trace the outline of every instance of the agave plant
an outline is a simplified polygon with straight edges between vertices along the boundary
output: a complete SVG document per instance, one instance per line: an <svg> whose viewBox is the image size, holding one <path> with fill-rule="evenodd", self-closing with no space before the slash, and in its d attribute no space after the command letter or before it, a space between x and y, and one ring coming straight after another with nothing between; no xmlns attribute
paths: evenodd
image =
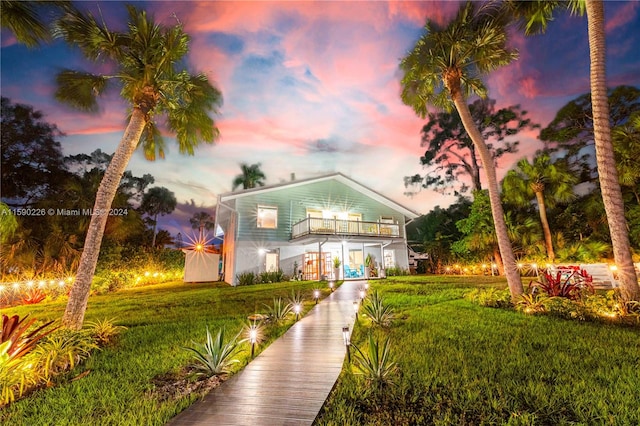
<svg viewBox="0 0 640 426"><path fill-rule="evenodd" d="M376 389L380 390L388 385L393 384L393 376L398 369L397 364L393 359L390 347L390 339L388 336L381 345L373 335L369 333L368 342L368 347L365 352L361 351L357 346L353 345L356 351L353 363L356 369L356 374L363 376L368 384Z"/></svg>
<svg viewBox="0 0 640 426"><path fill-rule="evenodd" d="M369 297L364 307L364 310L374 324L383 327L388 327L394 318L394 309L385 303L383 298L376 289Z"/></svg>
<svg viewBox="0 0 640 426"><path fill-rule="evenodd" d="M274 298L272 306L266 305L268 309L268 314L270 319L275 322L279 322L283 321L292 310L292 306L290 303L286 303L282 298Z"/></svg>
<svg viewBox="0 0 640 426"><path fill-rule="evenodd" d="M214 340L207 326L206 333L206 344L200 344L193 342L196 347L185 347L185 349L193 352L196 362L195 367L199 374L208 376L225 374L230 372L231 366L239 361L233 357L236 353L238 347L237 336L232 339L228 342L224 343L224 329L219 329Z"/></svg>

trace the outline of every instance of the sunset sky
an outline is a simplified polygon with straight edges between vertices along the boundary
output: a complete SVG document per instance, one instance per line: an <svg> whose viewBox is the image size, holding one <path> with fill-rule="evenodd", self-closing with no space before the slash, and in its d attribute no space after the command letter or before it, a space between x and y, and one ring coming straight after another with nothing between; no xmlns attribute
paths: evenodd
<svg viewBox="0 0 640 426"><path fill-rule="evenodd" d="M201 146L193 157L180 155L170 139L167 158L150 164L137 152L128 167L137 177L149 172L157 179L155 184L172 190L181 204L178 210L161 224L172 232L190 232L188 219L195 210L212 209L219 193L230 191L233 178L240 172L239 163L261 163L269 185L289 180L292 172L300 179L333 172L342 173L420 213L428 213L435 205L448 206L454 199L425 189L412 197L404 195L403 177L421 172L420 130L424 122L401 102L398 63L420 36L427 18L443 24L455 15L459 2L393 2L373 1L345 2L263 2L165 1L161 2L131 2L153 14L157 20L170 25L177 16L192 39L188 63L190 70L204 72L223 92L224 103L216 120L222 137L214 146ZM589 90L589 62L586 18L559 13L545 35L528 38L514 33L510 44L520 50L520 59L484 79L499 108L519 103L536 123L546 126L561 106ZM102 99L98 115L75 112L53 100L55 74L60 68L93 69L78 51L58 42L31 51L16 43L11 34L3 30L1 54L1 94L13 101L32 105L67 135L61 141L65 154L88 153L98 148L113 153L125 126L126 106L118 99L117 89ZM640 1L605 3L608 52L607 70L609 87L624 84L640 86ZM112 28L123 28L126 16L125 2L83 2L81 6L100 14ZM530 155L541 147L537 130L520 136L520 152L502 159L500 177L521 157Z"/></svg>

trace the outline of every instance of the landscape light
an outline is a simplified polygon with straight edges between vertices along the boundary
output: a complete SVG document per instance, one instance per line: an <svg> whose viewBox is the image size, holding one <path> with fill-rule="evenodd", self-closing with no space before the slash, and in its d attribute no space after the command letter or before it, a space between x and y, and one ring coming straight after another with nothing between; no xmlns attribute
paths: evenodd
<svg viewBox="0 0 640 426"><path fill-rule="evenodd" d="M332 293L334 290L334 281L329 281L328 283L329 287L331 290Z"/></svg>
<svg viewBox="0 0 640 426"><path fill-rule="evenodd" d="M296 321L298 320L301 309L301 305L299 304L295 304L294 306L294 310L296 317Z"/></svg>
<svg viewBox="0 0 640 426"><path fill-rule="evenodd" d="M617 271L618 267L617 269L617 265L613 264L609 266L609 269L612 271Z"/></svg>
<svg viewBox="0 0 640 426"><path fill-rule="evenodd" d="M366 291L367 290L369 289L369 283L367 282L366 281L364 286Z"/></svg>
<svg viewBox="0 0 640 426"><path fill-rule="evenodd" d="M255 357L254 356L254 351L257 340L258 333L257 328L255 324L253 324L250 329L249 334L249 338L251 345L251 358Z"/></svg>
<svg viewBox="0 0 640 426"><path fill-rule="evenodd" d="M349 351L350 341L349 328L350 327L346 326L342 328L343 338L344 343L346 348L348 362L350 363L351 362L350 355L350 349Z"/></svg>
<svg viewBox="0 0 640 426"><path fill-rule="evenodd" d="M20 289L19 288L19 284L20 283L16 282L13 284L13 288L16 290Z"/></svg>
<svg viewBox="0 0 640 426"><path fill-rule="evenodd" d="M33 281L29 281L26 283L27 287L31 288L34 284L34 282Z"/></svg>
<svg viewBox="0 0 640 426"><path fill-rule="evenodd" d="M353 302L353 307L355 315L356 321L358 318L359 304L357 300Z"/></svg>
<svg viewBox="0 0 640 426"><path fill-rule="evenodd" d="M360 299L363 300L364 300L365 296L365 291L366 290L362 289L360 291Z"/></svg>
<svg viewBox="0 0 640 426"><path fill-rule="evenodd" d="M314 296L315 302L317 305L318 301L318 300L320 296L320 291L317 289L314 290Z"/></svg>

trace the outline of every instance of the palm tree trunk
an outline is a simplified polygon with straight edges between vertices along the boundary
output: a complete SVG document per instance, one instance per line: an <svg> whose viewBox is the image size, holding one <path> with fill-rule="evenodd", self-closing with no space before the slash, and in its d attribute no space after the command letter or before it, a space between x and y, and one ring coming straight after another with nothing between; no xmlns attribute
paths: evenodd
<svg viewBox="0 0 640 426"><path fill-rule="evenodd" d="M155 248L156 238L157 222L157 219L158 213L156 213L154 217L154 220L153 235L151 248Z"/></svg>
<svg viewBox="0 0 640 426"><path fill-rule="evenodd" d="M108 167L98 189L92 215L74 284L71 290L65 312L62 320L63 326L71 329L78 330L82 327L92 282L100 250L103 235L108 217L108 213L120 183L122 176L139 141L146 123L145 114L138 108L134 108L131 119Z"/></svg>
<svg viewBox="0 0 640 426"><path fill-rule="evenodd" d="M505 275L505 271L503 262L502 261L502 256L501 258L499 247L494 248L493 259L494 263L495 262L498 272L499 275Z"/></svg>
<svg viewBox="0 0 640 426"><path fill-rule="evenodd" d="M616 168L609 120L609 109L606 82L606 67L604 16L604 6L601 0L597 1L587 0L586 7L588 26L590 58L590 76L594 132L597 166L601 190L612 242L614 257L618 270L618 274L622 300L640 300L640 290L632 259L626 219L624 215L624 205Z"/></svg>
<svg viewBox="0 0 640 426"><path fill-rule="evenodd" d="M492 157L483 139L481 134L475 125L473 118L463 97L459 91L452 92L452 98L460 116L465 129L471 138L479 154L486 175L490 201L497 239L504 267L504 272L506 277L512 300L519 298L523 293L523 288L512 247L509 237L499 193L495 168Z"/></svg>
<svg viewBox="0 0 640 426"><path fill-rule="evenodd" d="M538 204L539 214L543 231L548 259L552 263L554 262L555 256L550 229L546 213L546 207L543 194L542 192L535 192L536 199Z"/></svg>

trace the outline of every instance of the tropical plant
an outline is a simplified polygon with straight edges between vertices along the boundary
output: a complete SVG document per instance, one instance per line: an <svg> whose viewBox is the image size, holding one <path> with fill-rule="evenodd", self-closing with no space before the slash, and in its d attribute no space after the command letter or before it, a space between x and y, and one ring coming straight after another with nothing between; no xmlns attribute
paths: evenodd
<svg viewBox="0 0 640 426"><path fill-rule="evenodd" d="M243 189L247 189L254 188L257 186L264 186L264 181L266 177L263 171L260 169L261 165L260 163L249 165L245 163L240 164L241 170L241 174L235 177L232 183L232 191L241 186Z"/></svg>
<svg viewBox="0 0 640 426"><path fill-rule="evenodd" d="M86 323L87 331L100 346L106 346L121 332L127 329L125 326L115 325L115 319L106 319L105 319L88 322Z"/></svg>
<svg viewBox="0 0 640 426"><path fill-rule="evenodd" d="M353 362L355 369L355 374L363 376L368 385L377 390L381 390L387 386L394 383L394 376L398 370L397 364L394 360L391 352L390 337L388 337L381 343L371 332L368 337L368 345L366 350L362 351L354 344L355 354Z"/></svg>
<svg viewBox="0 0 640 426"><path fill-rule="evenodd" d="M227 374L231 371L232 365L240 361L232 357L236 354L238 346L237 336L225 343L224 338L224 329L219 329L215 338L213 338L207 327L206 332L206 342L203 344L193 343L196 347L185 347L184 349L191 351L196 361L195 367L199 374L209 376Z"/></svg>
<svg viewBox="0 0 640 426"><path fill-rule="evenodd" d="M26 1L10 0L2 0L1 26L10 30L19 42L24 44L28 47L35 47L44 41L49 41L51 38L50 33L47 27L42 21L38 15L38 8L43 3Z"/></svg>
<svg viewBox="0 0 640 426"><path fill-rule="evenodd" d="M337 256L336 255L333 259L333 267L336 268L340 268L341 264L342 263L340 258Z"/></svg>
<svg viewBox="0 0 640 426"><path fill-rule="evenodd" d="M412 50L400 63L404 74L402 81L402 101L412 107L416 113L423 117L427 114L427 105L432 104L446 110L456 108L466 131L475 146L485 172L497 238L511 295L514 300L524 292L509 238L500 197L494 161L481 133L475 125L465 99L473 93L486 97L486 88L478 76L508 64L518 56L516 51L508 48L504 17L493 2L477 6L472 2L468 2L460 8L454 20L443 28L429 21L425 26L425 33L418 41Z"/></svg>
<svg viewBox="0 0 640 426"><path fill-rule="evenodd" d="M293 306L289 303L287 303L281 298L274 298L271 306L267 305L269 319L274 322L278 323L286 319L287 315L291 312Z"/></svg>
<svg viewBox="0 0 640 426"><path fill-rule="evenodd" d="M172 212L176 207L177 201L174 193L166 188L162 187L152 187L144 194L140 208L144 212L152 217L153 225L153 235L151 247L156 247L156 240L157 218L159 214L163 216Z"/></svg>
<svg viewBox="0 0 640 426"><path fill-rule="evenodd" d="M36 322L35 317L26 322L28 315L21 318L17 315L9 316L2 314L2 329L0 335L0 343L10 342L5 353L8 357L7 362L25 355L33 349L39 340L56 330L58 327L51 328L47 331L43 331L55 321L49 321L29 332L30 327Z"/></svg>
<svg viewBox="0 0 640 426"><path fill-rule="evenodd" d="M588 280L586 276L577 271L558 271L555 274L545 271L540 276L540 280L529 284L532 290L539 290L549 297L561 297L575 300L580 298L584 290L594 291L592 283Z"/></svg>
<svg viewBox="0 0 640 426"><path fill-rule="evenodd" d="M394 318L394 312L393 308L385 303L383 298L376 289L368 297L366 302L364 305L364 311L375 325L383 327L388 327Z"/></svg>
<svg viewBox="0 0 640 426"><path fill-rule="evenodd" d="M575 197L573 190L578 181L573 171L561 160L553 161L549 153L545 152L539 152L531 163L525 158L521 159L517 164L515 169L509 170L503 181L503 192L505 199L519 206L526 206L530 204L532 198L535 198L543 231L548 259L553 263L555 256L550 227L547 217L547 208L553 208L556 203L566 202Z"/></svg>
<svg viewBox="0 0 640 426"><path fill-rule="evenodd" d="M21 304L36 304L41 302L46 299L46 294L40 289L35 288L27 291L23 296L21 300Z"/></svg>
<svg viewBox="0 0 640 426"><path fill-rule="evenodd" d="M260 273L259 277L257 278L259 282L264 283L273 283L280 282L284 281L285 276L282 270L279 270L275 271L267 271Z"/></svg>
<svg viewBox="0 0 640 426"><path fill-rule="evenodd" d="M520 12L515 8L517 16L521 17L527 22L544 23L537 28L539 32L546 28L546 22L552 18L553 10L559 7L569 7L572 12L587 16L590 60L591 105L593 116L593 133L595 145L598 176L613 248L614 258L619 271L619 280L622 298L626 301L635 300L640 302L640 288L633 262L623 200L615 158L612 140L606 76L606 52L604 4L603 0L574 0L567 2L553 1L546 5L544 1L537 0Z"/></svg>
<svg viewBox="0 0 640 426"><path fill-rule="evenodd" d="M48 336L39 343L32 353L32 359L36 368L41 372L43 380L48 381L54 376L68 370L72 369L81 361L89 357L92 351L98 348L98 347L91 335L84 331L79 331L64 329L56 332Z"/></svg>
<svg viewBox="0 0 640 426"><path fill-rule="evenodd" d="M515 306L517 310L521 311L528 314L534 314L544 312L544 303L543 298L541 298L539 294L523 294L520 299L516 302Z"/></svg>
<svg viewBox="0 0 640 426"><path fill-rule="evenodd" d="M173 28L159 25L142 10L128 5L129 20L126 32L113 31L104 24L100 24L93 16L70 8L55 24L55 35L72 45L77 45L88 59L95 61L108 60L112 66L104 69L115 70L114 75L99 75L73 70L62 70L57 77L56 99L84 111L96 111L98 98L114 83L121 83L121 95L130 106L131 111L124 135L106 171L97 193L90 224L76 277L62 322L68 328L81 329L92 280L108 215L101 213L109 211L121 178L135 149L142 144L147 159L154 160L157 154L164 156L164 145L155 117L165 113L168 131L175 132L180 152L193 155L194 149L200 142L213 143L220 134L209 114L216 111L221 102L221 92L211 85L204 74L192 75L185 70L178 69L188 51L189 38L179 20Z"/></svg>

